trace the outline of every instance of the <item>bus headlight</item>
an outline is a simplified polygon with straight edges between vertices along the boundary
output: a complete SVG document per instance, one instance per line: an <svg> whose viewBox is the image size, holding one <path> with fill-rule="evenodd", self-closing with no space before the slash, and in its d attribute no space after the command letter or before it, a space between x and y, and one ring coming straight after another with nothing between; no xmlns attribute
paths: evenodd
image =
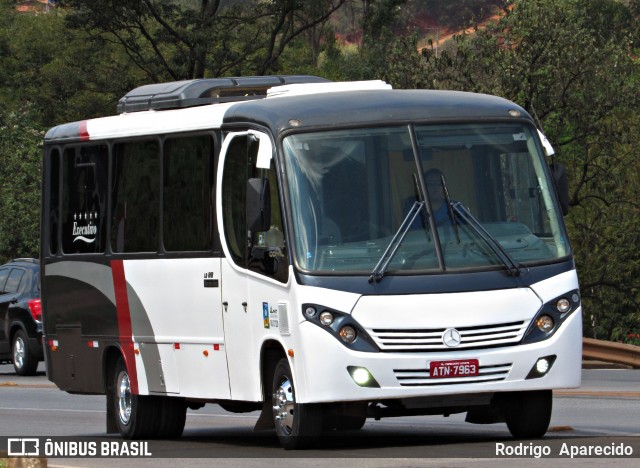
<svg viewBox="0 0 640 468"><path fill-rule="evenodd" d="M563 314L569 312L571 309L571 302L567 299L563 297L556 302L556 307L559 312Z"/></svg>
<svg viewBox="0 0 640 468"><path fill-rule="evenodd" d="M544 314L539 317L536 321L536 325L541 332L545 333L549 333L554 329L555 323L552 317L548 315Z"/></svg>
<svg viewBox="0 0 640 468"><path fill-rule="evenodd" d="M301 313L305 321L319 327L330 334L346 347L354 351L371 352L379 352L379 349L375 342L350 314L318 304L310 303L302 304Z"/></svg>
<svg viewBox="0 0 640 468"><path fill-rule="evenodd" d="M555 334L565 320L575 311L580 307L580 296L578 290L568 291L568 292L549 301L543 305L531 322L522 340L522 344L534 343L548 339Z"/></svg>
<svg viewBox="0 0 640 468"><path fill-rule="evenodd" d="M320 321L323 325L328 326L332 324L334 319L333 315L331 312L324 310L320 315Z"/></svg>
<svg viewBox="0 0 640 468"><path fill-rule="evenodd" d="M339 332L339 335L342 340L347 343L352 343L356 340L357 335L356 331L352 326L349 325L342 327Z"/></svg>

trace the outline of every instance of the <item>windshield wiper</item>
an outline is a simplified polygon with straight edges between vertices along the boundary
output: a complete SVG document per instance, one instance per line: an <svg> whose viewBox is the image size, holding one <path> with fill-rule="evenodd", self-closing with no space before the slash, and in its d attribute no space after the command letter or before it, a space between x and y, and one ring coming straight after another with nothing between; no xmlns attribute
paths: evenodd
<svg viewBox="0 0 640 468"><path fill-rule="evenodd" d="M452 202L450 205L451 209L468 225L476 232L491 249L494 253L501 261L507 269L507 273L511 276L519 276L524 267L516 262L502 246L497 239L490 234L482 225L480 221L472 215L466 207L461 202Z"/></svg>
<svg viewBox="0 0 640 468"><path fill-rule="evenodd" d="M411 226L425 204L421 201L415 201L411 208L403 220L400 226L388 245L382 256L374 268L369 278L369 284L374 281L379 282L384 275L389 265L409 230Z"/></svg>
<svg viewBox="0 0 640 468"><path fill-rule="evenodd" d="M441 184L448 212L454 232L458 245L461 242L459 234L458 225L454 211L452 202L451 202L445 180L444 175L439 176L441 180Z"/></svg>

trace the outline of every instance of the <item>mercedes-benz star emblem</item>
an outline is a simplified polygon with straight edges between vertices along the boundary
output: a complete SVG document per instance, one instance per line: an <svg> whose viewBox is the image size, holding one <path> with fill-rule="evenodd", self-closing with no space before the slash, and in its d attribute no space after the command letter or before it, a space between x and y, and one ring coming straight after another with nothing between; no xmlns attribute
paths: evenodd
<svg viewBox="0 0 640 468"><path fill-rule="evenodd" d="M461 342L461 336L459 332L454 328L449 328L443 333L442 338L443 343L448 347L457 347Z"/></svg>

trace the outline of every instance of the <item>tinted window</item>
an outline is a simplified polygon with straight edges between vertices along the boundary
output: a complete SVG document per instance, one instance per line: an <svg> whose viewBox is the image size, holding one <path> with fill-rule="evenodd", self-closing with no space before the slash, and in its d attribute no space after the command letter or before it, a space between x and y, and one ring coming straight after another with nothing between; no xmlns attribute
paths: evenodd
<svg viewBox="0 0 640 468"><path fill-rule="evenodd" d="M46 189L49 195L49 214L48 218L49 226L49 249L50 253L56 255L58 248L58 234L59 220L60 198L60 182L59 178L60 172L60 155L58 150L53 150L50 154L47 168L48 170L48 177L45 179Z"/></svg>
<svg viewBox="0 0 640 468"><path fill-rule="evenodd" d="M5 283L9 273L9 269L7 268L3 268L5 269L0 269L0 293L4 293L4 289Z"/></svg>
<svg viewBox="0 0 640 468"><path fill-rule="evenodd" d="M257 144L248 141L247 137L235 137L230 143L225 159L222 186L224 229L226 240L234 262L241 267L247 267L247 252L246 199L246 185L249 175L249 162L257 152Z"/></svg>
<svg viewBox="0 0 640 468"><path fill-rule="evenodd" d="M18 292L22 278L23 278L25 271L21 269L15 268L11 270L11 271L7 279L6 284L4 288L6 293L13 293Z"/></svg>
<svg viewBox="0 0 640 468"><path fill-rule="evenodd" d="M68 148L64 151L63 162L63 191L62 208L63 232L62 237L63 249L64 253L95 253L104 251L106 243L106 217L107 169L107 147L103 145L93 145Z"/></svg>
<svg viewBox="0 0 640 468"><path fill-rule="evenodd" d="M213 142L211 136L193 136L184 138L170 138L165 141L163 161L163 238L164 246L167 251L203 251L212 249L213 233L212 213L213 193Z"/></svg>
<svg viewBox="0 0 640 468"><path fill-rule="evenodd" d="M157 141L142 141L115 145L113 150L112 219L111 235L112 249L116 252L156 252L159 244L159 183L160 177L159 146Z"/></svg>

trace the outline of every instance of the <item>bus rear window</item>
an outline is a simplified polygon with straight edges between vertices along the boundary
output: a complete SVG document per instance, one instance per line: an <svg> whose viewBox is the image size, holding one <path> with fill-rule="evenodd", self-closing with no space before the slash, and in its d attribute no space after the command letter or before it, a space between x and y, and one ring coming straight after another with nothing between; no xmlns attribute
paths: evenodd
<svg viewBox="0 0 640 468"><path fill-rule="evenodd" d="M70 147L64 150L63 160L62 241L64 253L95 253L104 252L106 244L107 174L108 149L106 145Z"/></svg>

